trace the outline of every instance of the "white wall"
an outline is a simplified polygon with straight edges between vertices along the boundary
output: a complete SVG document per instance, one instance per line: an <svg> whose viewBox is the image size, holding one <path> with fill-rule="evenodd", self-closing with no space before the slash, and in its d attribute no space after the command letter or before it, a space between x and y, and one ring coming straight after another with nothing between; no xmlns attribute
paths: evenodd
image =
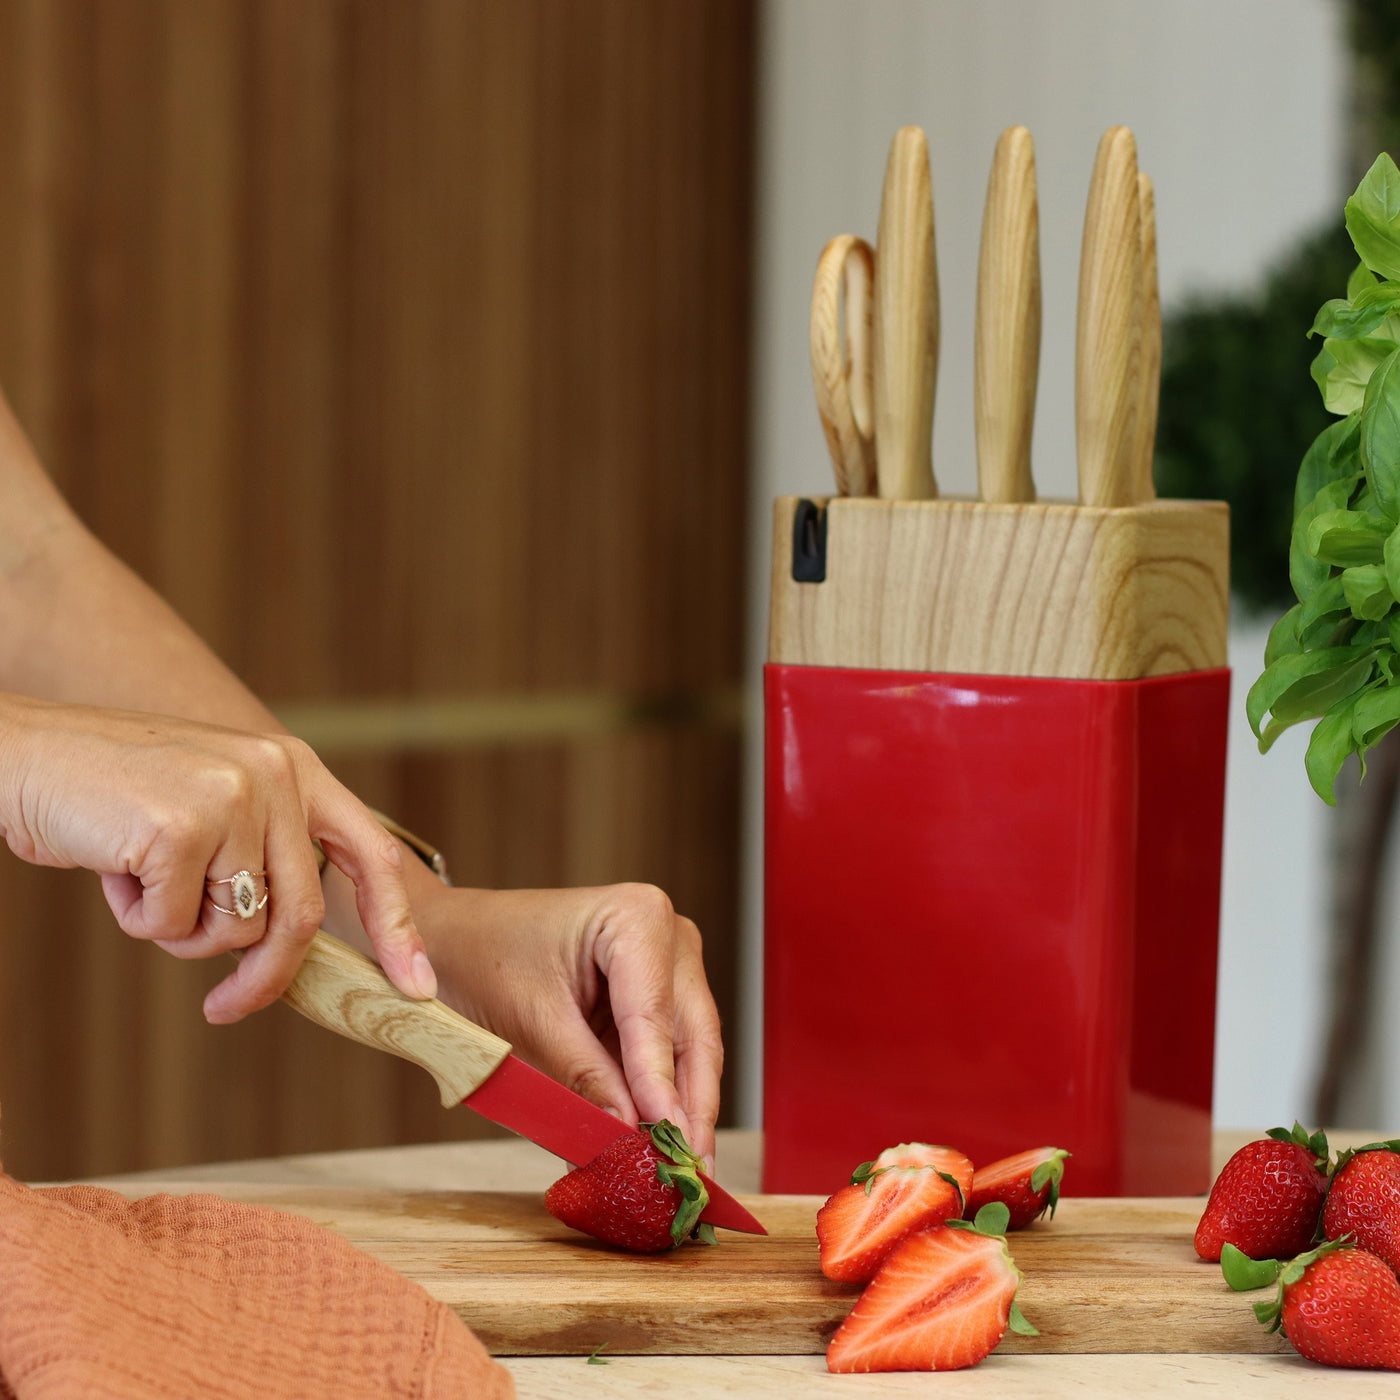
<svg viewBox="0 0 1400 1400"><path fill-rule="evenodd" d="M775 495L829 491L830 470L812 399L806 336L811 274L824 241L842 231L874 238L886 149L897 126L916 122L930 140L942 308L942 338L933 462L941 491L974 493L971 350L977 251L986 178L997 135L1007 124L1024 123L1036 139L1044 287L1041 373L1033 462L1041 495L1074 495L1073 406L1074 307L1083 210L1097 139L1110 124L1129 124L1156 189L1161 283L1166 309L1191 290L1246 286L1303 231L1341 212L1345 67L1340 6L1316 0L768 0L763 12L755 327L756 378L750 660L755 734L762 734L757 697L766 630L769 503ZM1299 743L1260 759L1240 722L1231 734L1216 1121L1255 1125L1303 1114L1315 1034L1319 878L1311 835L1316 818L1302 773ZM758 1122L761 958L761 772L756 744L749 765L745 985L755 993L742 1013L742 1118ZM1236 720L1263 641L1250 631L1233 648ZM1281 1004L1296 1030L1280 1036Z"/></svg>

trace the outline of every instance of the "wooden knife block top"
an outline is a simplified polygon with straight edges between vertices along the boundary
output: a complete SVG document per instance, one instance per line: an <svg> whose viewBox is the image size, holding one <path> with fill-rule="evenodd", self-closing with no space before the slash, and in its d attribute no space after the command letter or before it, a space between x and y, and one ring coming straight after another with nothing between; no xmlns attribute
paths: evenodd
<svg viewBox="0 0 1400 1400"><path fill-rule="evenodd" d="M1126 680L1227 666L1228 578L1228 507L1222 502L1162 500L1127 507L1090 507L1059 501L1001 504L969 500L896 501L868 497L806 498L825 508L825 581L796 583L792 577L793 525L801 497L784 497L775 504L769 663L950 673Z"/></svg>

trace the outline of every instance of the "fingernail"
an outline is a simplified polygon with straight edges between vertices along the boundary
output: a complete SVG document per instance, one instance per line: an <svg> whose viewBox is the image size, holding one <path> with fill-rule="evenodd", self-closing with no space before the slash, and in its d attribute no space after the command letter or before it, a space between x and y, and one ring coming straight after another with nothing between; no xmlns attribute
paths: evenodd
<svg viewBox="0 0 1400 1400"><path fill-rule="evenodd" d="M624 1116L621 1110L616 1105L606 1105L604 1111L621 1120Z"/></svg>
<svg viewBox="0 0 1400 1400"><path fill-rule="evenodd" d="M409 966L409 979L414 991L422 998L426 999L436 997L438 984L435 972L425 952L419 949L412 956Z"/></svg>

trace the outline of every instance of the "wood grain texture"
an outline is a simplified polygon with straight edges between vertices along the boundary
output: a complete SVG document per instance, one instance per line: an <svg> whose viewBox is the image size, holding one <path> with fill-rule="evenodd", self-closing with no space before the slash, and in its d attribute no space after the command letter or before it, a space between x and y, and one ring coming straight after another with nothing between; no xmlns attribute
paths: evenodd
<svg viewBox="0 0 1400 1400"><path fill-rule="evenodd" d="M775 505L768 660L777 663L941 672L1122 680L1225 665L1228 612L1228 511L1224 503L1163 501L1127 508L1090 508L1054 501L1001 505L970 501L902 502L833 499L827 502L827 577L824 583L795 583L791 576L792 521L797 498L780 498Z"/></svg>
<svg viewBox="0 0 1400 1400"><path fill-rule="evenodd" d="M453 1108L483 1084L510 1053L510 1045L436 1000L417 1001L400 994L371 960L320 931L312 939L296 978L283 994L283 1000L303 1016L334 1033L416 1064L430 1073L438 1085L444 1108Z"/></svg>
<svg viewBox="0 0 1400 1400"><path fill-rule="evenodd" d="M503 1192L398 1192L200 1182L198 1188L291 1211L331 1227L448 1303L496 1355L587 1355L604 1342L610 1354L809 1354L822 1352L861 1289L828 1281L819 1271L814 1222L822 1197L745 1196L743 1201L771 1231L767 1238L723 1232L716 1248L688 1247L665 1255L640 1257L617 1252L566 1228L545 1212L540 1194ZM1017 1299L1042 1336L1029 1339L1007 1334L997 1354L1114 1353L1277 1353L1287 1344L1258 1325L1247 1297L1228 1291L1216 1266L1200 1261L1190 1243L1202 1204L1195 1199L1107 1200L1065 1198L1055 1218L1009 1236L1010 1249L1025 1278ZM127 1186L132 1195L152 1188Z"/></svg>
<svg viewBox="0 0 1400 1400"><path fill-rule="evenodd" d="M1080 502L1089 506L1123 506L1137 502L1133 453L1137 448L1141 398L1143 303L1142 248L1135 142L1129 129L1116 126L1105 133L1098 147L1087 203L1081 256L1076 347L1076 424Z"/></svg>
<svg viewBox="0 0 1400 1400"><path fill-rule="evenodd" d="M1041 336L1041 299L1038 214L1033 141L1025 127L1009 127L999 137L989 180L982 229L978 276L975 339L974 394L979 493L982 500L1002 503L1035 500L1031 466L1031 449Z"/></svg>
<svg viewBox="0 0 1400 1400"><path fill-rule="evenodd" d="M874 252L865 240L853 235L841 235L829 241L820 257L814 278L809 331L811 365L818 411L833 463L839 495L869 495L875 493L873 314Z"/></svg>
<svg viewBox="0 0 1400 1400"><path fill-rule="evenodd" d="M893 138L888 156L880 210L876 258L874 327L875 347L875 439L880 496L895 499L926 499L937 495L932 466L932 431L939 346L939 305L932 190L926 137L920 128L902 127Z"/></svg>
<svg viewBox="0 0 1400 1400"><path fill-rule="evenodd" d="M270 704L599 695L639 717L632 728L501 747L488 743L324 755L358 792L444 848L459 882L542 885L636 879L660 883L702 927L711 978L732 1017L740 740L736 724L698 717L686 698L738 685L742 672L754 16L751 0L511 0L4 0L0 29L0 377L46 462L85 520L173 602ZM217 971L123 939L89 877L27 868L6 857L0 868L0 1070L5 1166L30 1177L471 1134L471 1115L443 1113L424 1074L272 1008L239 1027L208 1028L198 1008Z"/></svg>
<svg viewBox="0 0 1400 1400"><path fill-rule="evenodd" d="M1137 425L1137 441L1134 452L1134 479L1133 499L1140 502L1154 499L1156 494L1153 476L1153 464L1160 392L1162 353L1162 332L1154 190L1150 177L1139 171L1138 187L1142 250L1142 289L1143 293L1142 338L1141 404Z"/></svg>

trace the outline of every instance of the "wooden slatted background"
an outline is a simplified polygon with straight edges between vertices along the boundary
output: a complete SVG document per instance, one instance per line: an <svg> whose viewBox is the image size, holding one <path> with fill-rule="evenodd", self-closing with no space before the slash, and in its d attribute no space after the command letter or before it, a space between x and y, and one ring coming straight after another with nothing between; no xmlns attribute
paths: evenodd
<svg viewBox="0 0 1400 1400"><path fill-rule="evenodd" d="M750 0L0 0L0 378L49 466L85 520L171 600L259 693L311 731L344 720L328 762L361 794L439 841L463 884L516 885L651 879L702 924L713 983L726 1011L733 1003L741 649L753 32ZM232 1030L205 1027L198 1005L217 968L179 963L121 937L91 876L35 870L0 860L0 1082L6 1167L28 1178L471 1134L472 1115L443 1113L422 1073L314 1030L279 1006ZM553 697L555 718L532 730L490 718ZM356 731L357 705L385 703L400 737ZM447 703L447 727L414 737L427 701Z"/></svg>

